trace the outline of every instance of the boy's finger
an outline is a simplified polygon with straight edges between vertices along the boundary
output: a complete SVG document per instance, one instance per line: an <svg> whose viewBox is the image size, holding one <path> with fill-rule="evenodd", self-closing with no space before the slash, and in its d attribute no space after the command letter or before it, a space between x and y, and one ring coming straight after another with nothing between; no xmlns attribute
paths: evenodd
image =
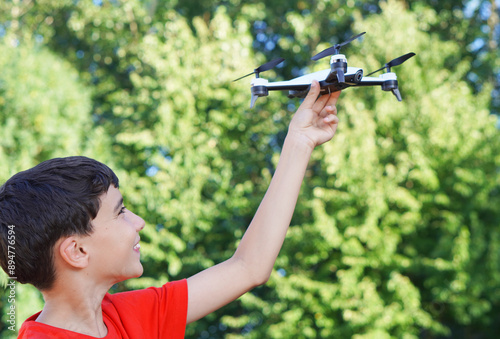
<svg viewBox="0 0 500 339"><path fill-rule="evenodd" d="M311 109L313 106L318 96L320 91L320 87L318 82L315 80L312 81L310 89L301 106L304 108Z"/></svg>
<svg viewBox="0 0 500 339"><path fill-rule="evenodd" d="M312 107L314 111L319 112L326 106L327 106L327 102L329 102L331 94L326 94L321 96L316 100L316 101Z"/></svg>
<svg viewBox="0 0 500 339"><path fill-rule="evenodd" d="M337 124L339 123L339 119L336 115L332 114L323 118L324 122L330 124Z"/></svg>
<svg viewBox="0 0 500 339"><path fill-rule="evenodd" d="M328 101L326 105L335 106L341 93L341 91L336 91L332 93L331 94Z"/></svg>
<svg viewBox="0 0 500 339"><path fill-rule="evenodd" d="M325 117L332 114L335 115L337 115L337 110L336 106L325 106L325 107L320 113L320 117Z"/></svg>

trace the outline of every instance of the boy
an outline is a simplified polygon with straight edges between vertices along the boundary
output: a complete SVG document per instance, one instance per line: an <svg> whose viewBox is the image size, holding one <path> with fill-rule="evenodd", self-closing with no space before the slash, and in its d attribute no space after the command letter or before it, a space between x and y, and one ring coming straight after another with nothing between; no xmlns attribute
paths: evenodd
<svg viewBox="0 0 500 339"><path fill-rule="evenodd" d="M143 270L140 260L139 233L146 223L125 207L118 186L118 178L108 167L94 160L82 157L75 157L48 160L29 170L16 174L0 188L0 262L3 269L22 283L31 283L41 291L45 301L43 310L29 318L22 325L19 336L25 338L183 338L186 324L201 318L268 280L287 231L310 155L314 147L330 140L336 132L338 122L335 105L340 92L318 97L320 90L316 81L311 84L311 89L291 121L278 166L268 189L254 217L233 256L229 259L182 281L170 282L159 288L153 288L110 295L108 291L115 283L141 275ZM8 234L12 228L15 234L15 271L8 270Z"/></svg>

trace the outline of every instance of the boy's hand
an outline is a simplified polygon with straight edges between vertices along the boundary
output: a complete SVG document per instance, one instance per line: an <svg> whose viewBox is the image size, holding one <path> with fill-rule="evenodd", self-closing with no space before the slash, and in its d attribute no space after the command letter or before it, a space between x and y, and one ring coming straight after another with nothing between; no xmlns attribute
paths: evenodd
<svg viewBox="0 0 500 339"><path fill-rule="evenodd" d="M288 135L291 137L302 139L307 145L313 148L330 140L334 135L337 129L338 122L336 104L337 100L340 95L340 91L318 97L320 90L320 84L314 80L308 94L298 109L290 124Z"/></svg>

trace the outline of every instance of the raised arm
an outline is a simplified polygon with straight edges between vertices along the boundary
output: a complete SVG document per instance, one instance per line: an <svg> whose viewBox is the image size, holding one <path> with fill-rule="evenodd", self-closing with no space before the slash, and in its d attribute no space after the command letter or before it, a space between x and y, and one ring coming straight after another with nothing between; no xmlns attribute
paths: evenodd
<svg viewBox="0 0 500 339"><path fill-rule="evenodd" d="M318 97L320 90L318 82L314 82L309 93L297 111L290 124L277 168L269 187L253 219L245 233L234 255L229 259L188 278L188 324L210 313L237 298L254 287L263 284L269 279L273 266L281 248L292 216L306 169L312 152L315 147L331 139L336 132L338 120L336 114L336 103L340 92Z"/></svg>

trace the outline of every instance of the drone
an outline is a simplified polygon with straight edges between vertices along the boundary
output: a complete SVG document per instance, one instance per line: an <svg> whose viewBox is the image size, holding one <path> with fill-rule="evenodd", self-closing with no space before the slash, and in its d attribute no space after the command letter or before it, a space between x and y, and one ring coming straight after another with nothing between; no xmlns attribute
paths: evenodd
<svg viewBox="0 0 500 339"><path fill-rule="evenodd" d="M362 68L348 67L346 58L344 54L340 54L340 48L360 37L367 32L363 32L354 36L343 42L328 48L315 55L311 59L316 61L331 55L330 68L320 71L308 74L286 81L270 82L266 79L259 77L260 73L270 70L282 63L286 59L278 58L270 61L258 67L252 72L233 81L238 81L255 73L255 77L251 83L251 99L250 108L254 107L256 100L260 97L267 96L270 90L289 91L288 98L304 98L307 94L310 88L312 81L317 80L321 86L320 95L327 94L350 87L365 86L375 86L380 85L383 91L390 91L394 94L398 101L403 101L399 91L397 77L395 73L391 72L391 68L400 65L407 60L415 55L413 52L403 55L386 63L383 67L364 76ZM387 71L377 77L371 77L369 76L385 69Z"/></svg>

